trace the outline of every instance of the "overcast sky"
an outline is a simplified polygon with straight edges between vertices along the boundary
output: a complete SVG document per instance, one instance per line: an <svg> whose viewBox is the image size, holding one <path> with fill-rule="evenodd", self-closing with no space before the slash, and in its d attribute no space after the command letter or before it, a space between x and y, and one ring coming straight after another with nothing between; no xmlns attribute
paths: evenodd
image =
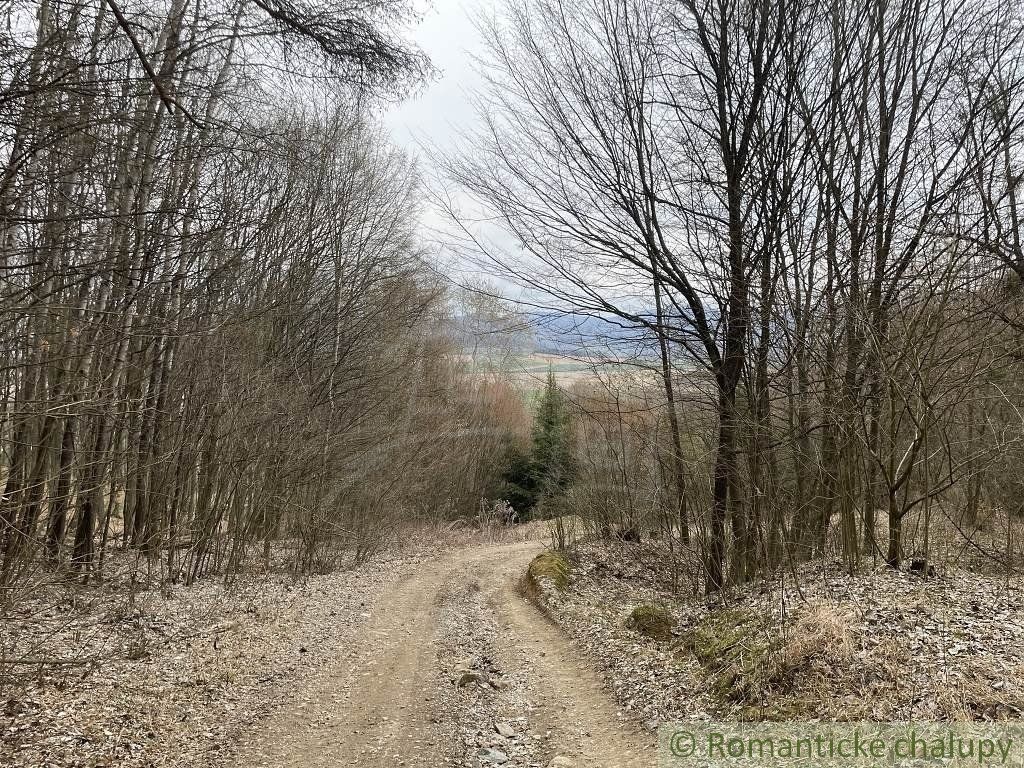
<svg viewBox="0 0 1024 768"><path fill-rule="evenodd" d="M407 36L421 47L439 71L436 78L417 96L391 108L383 116L384 123L391 130L395 143L414 152L419 144L434 145L441 149L449 150L458 131L475 118L468 95L480 82L474 71L472 54L481 52L482 42L470 16L480 7L480 0L433 0L420 23Z"/></svg>
<svg viewBox="0 0 1024 768"><path fill-rule="evenodd" d="M474 57L484 53L484 44L473 20L483 14L490 17L499 10L503 0L433 0L422 21L405 36L421 47L438 71L436 76L420 94L384 111L382 118L395 143L420 159L425 183L455 205L479 239L505 255L519 250L518 241L487 217L477 203L438 177L429 166L426 149L436 148L444 153L457 153L460 133L471 132L477 119L472 102L472 93L481 90L482 80L477 73ZM516 280L511 282L503 269L496 269L484 255L468 252L455 244L466 245L465 235L447 214L427 201L422 213L421 236L435 247L436 264L454 283L480 286L483 279L490 288L509 298L537 302L542 300Z"/></svg>
<svg viewBox="0 0 1024 768"><path fill-rule="evenodd" d="M471 132L476 115L472 102L472 92L480 90L481 82L473 57L482 53L483 43L473 21L482 11L493 13L498 0L417 0L421 8L429 1L421 22L404 36L418 45L431 60L437 71L435 78L416 96L385 110L382 119L395 144L419 158L425 183L455 205L463 215L479 208L473 201L439 178L429 166L428 150L435 148L446 154L457 152L460 133ZM425 199L421 223L421 237L434 246L438 266L457 284L480 277L487 271L474 257L469 257L451 246L465 237L444 211ZM505 246L509 236L494 225L482 225L479 230ZM491 282L511 296L518 292L500 278L494 277Z"/></svg>

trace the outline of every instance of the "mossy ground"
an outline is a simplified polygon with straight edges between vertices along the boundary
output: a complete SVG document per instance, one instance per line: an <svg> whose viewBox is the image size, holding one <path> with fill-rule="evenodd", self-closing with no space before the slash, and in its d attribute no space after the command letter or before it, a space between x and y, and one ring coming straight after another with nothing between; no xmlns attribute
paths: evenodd
<svg viewBox="0 0 1024 768"><path fill-rule="evenodd" d="M763 618L742 610L728 609L711 613L683 636L680 645L692 653L709 674L710 689L721 698L735 702L745 702L758 697L766 690L780 682L784 671L779 662L781 642L770 634Z"/></svg>
<svg viewBox="0 0 1024 768"><path fill-rule="evenodd" d="M845 613L824 604L803 610L793 624L785 625L750 610L728 609L716 611L706 616L684 635L679 645L692 653L705 672L709 691L723 703L740 708L736 711L744 719L760 720L765 719L777 720L803 716L813 711L820 692L848 669L853 650L848 618Z"/></svg>
<svg viewBox="0 0 1024 768"><path fill-rule="evenodd" d="M571 570L571 565L565 556L557 552L544 552L532 560L527 571L527 579L531 587L539 588L541 578L549 578L558 590L563 590L567 587Z"/></svg>
<svg viewBox="0 0 1024 768"><path fill-rule="evenodd" d="M672 638L672 628L675 623L675 618L669 609L662 605L643 603L633 609L626 623L627 627L636 631L644 636L659 640L668 640Z"/></svg>

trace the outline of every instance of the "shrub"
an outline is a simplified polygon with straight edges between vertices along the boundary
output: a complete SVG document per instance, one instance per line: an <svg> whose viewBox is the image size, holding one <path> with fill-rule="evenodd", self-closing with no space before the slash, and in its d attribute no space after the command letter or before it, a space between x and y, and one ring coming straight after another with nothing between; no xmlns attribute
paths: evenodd
<svg viewBox="0 0 1024 768"><path fill-rule="evenodd" d="M854 645L848 616L833 607L820 605L806 609L787 631L774 625L766 618L744 610L722 610L710 614L682 637L681 644L690 650L708 673L712 689L724 699L735 702L759 702L806 685L813 687L813 679L829 679L851 662Z"/></svg>
<svg viewBox="0 0 1024 768"><path fill-rule="evenodd" d="M739 610L722 610L710 614L691 630L683 635L681 644L690 650L709 674L712 689L723 698L734 701L746 701L770 686L779 673L777 664L771 662L779 651L778 642L772 639L760 618L748 612Z"/></svg>

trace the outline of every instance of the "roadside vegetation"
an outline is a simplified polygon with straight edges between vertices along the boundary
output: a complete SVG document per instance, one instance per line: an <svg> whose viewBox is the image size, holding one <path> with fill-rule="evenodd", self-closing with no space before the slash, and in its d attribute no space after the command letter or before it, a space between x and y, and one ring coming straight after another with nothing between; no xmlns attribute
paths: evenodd
<svg viewBox="0 0 1024 768"><path fill-rule="evenodd" d="M1018 536L982 545L976 533L986 521L1017 520L1024 491L1016 468L1024 457L1020 191L1024 105L1024 24L1018 4L983 2L753 4L736 0L693 0L674 6L643 0L548 1L511 0L487 31L485 118L466 149L447 158L447 175L510 233L518 248L463 219L465 256L527 297L530 306L608 327L606 337L581 338L580 355L619 364L566 386L573 407L574 480L566 506L593 530L659 536L699 548L699 566L692 576L708 594L811 559L839 558L849 573L884 562L896 569L931 560L948 545L1013 570Z"/></svg>

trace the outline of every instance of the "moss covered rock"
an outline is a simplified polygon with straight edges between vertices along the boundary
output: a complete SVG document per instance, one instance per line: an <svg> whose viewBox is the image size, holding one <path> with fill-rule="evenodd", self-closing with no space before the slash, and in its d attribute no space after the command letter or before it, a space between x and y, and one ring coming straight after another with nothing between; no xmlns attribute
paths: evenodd
<svg viewBox="0 0 1024 768"><path fill-rule="evenodd" d="M563 590L567 586L571 568L569 561L564 555L556 552L544 552L536 557L530 564L527 571L527 579L533 587L539 588L541 579L549 579L558 590Z"/></svg>
<svg viewBox="0 0 1024 768"><path fill-rule="evenodd" d="M672 613L664 606L653 604L640 604L633 609L626 623L627 627L647 637L659 640L668 640L672 638L672 628L676 622Z"/></svg>

